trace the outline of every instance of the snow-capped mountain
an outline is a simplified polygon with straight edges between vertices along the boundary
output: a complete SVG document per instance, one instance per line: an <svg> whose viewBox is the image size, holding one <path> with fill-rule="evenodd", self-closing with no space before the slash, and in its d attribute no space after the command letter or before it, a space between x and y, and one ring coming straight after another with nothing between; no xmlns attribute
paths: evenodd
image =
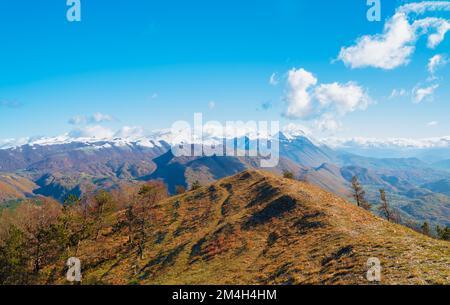
<svg viewBox="0 0 450 305"><path fill-rule="evenodd" d="M132 127L124 127L120 131L109 136L89 136L72 132L53 137L37 137L0 140L0 150L19 149L24 146L36 147L41 146L65 145L73 143L83 144L91 149L106 149L112 147L125 147L160 148L168 145L172 146L183 143L188 144L221 145L224 140L246 138L251 141L255 141L259 139L267 139L268 135L249 128L244 128L236 130L225 130L213 125L205 125L200 135L191 130L184 129L176 131L169 129L164 129L148 132ZM347 138L332 137L320 138L315 138L307 128L292 123L283 127L278 135L281 142L294 142L299 139L306 138L315 145L321 147L329 147L333 149L373 157L418 157L432 155L440 155L432 158L432 162L445 159L446 154L450 157L450 136L417 139L401 138L390 138L384 139L359 137Z"/></svg>
<svg viewBox="0 0 450 305"><path fill-rule="evenodd" d="M161 130L146 134L130 132L107 137L83 137L67 134L63 136L4 141L0 150L0 173L4 173L8 176L18 175L36 187L32 194L53 197L62 201L70 194L80 195L90 189L117 187L127 183L139 183L139 181L158 179L163 180L173 193L177 185L188 187L193 181L198 180L205 184L250 168L259 168L258 158L229 156L225 157L177 157L172 154L171 146L178 144L224 144L224 137L212 129L203 133L203 137L195 136L186 131L174 132L170 130ZM337 141L313 139L308 132L294 126L288 126L275 136L279 139L280 157L278 166L269 170L280 173L287 170L302 178L343 196L347 193L349 182L354 174L359 176L365 184L371 186L375 193L368 192L369 196L377 196L376 191L381 187L397 195L401 204L408 204L410 197L426 204L430 201L446 210L447 197L439 197L427 189L417 188L422 185L434 185L438 182L450 180L450 175L442 165L438 168L417 159L385 159L361 157L347 152L350 146L350 152L354 153L358 144L367 148L365 152L379 150L383 142L346 141L333 146ZM263 134L241 131L240 138L227 134L225 140L238 140L238 148L243 149L258 140L268 138ZM415 217L420 214L420 221L433 217L410 206L407 212ZM440 149L446 149L445 142L448 138L432 141ZM416 149L423 152L432 151L428 148ZM391 141L391 143L399 145L404 142ZM329 147L330 142L334 148Z"/></svg>
<svg viewBox="0 0 450 305"><path fill-rule="evenodd" d="M126 146L137 146L151 148L162 146L162 141L169 140L170 142L170 135L161 133L160 136L140 137L73 137L68 133L63 135L54 137L40 137L0 140L0 149L19 149L23 146L29 146L31 147L42 146L65 145L75 143L84 144L93 147L104 148L108 148L111 146L121 147Z"/></svg>

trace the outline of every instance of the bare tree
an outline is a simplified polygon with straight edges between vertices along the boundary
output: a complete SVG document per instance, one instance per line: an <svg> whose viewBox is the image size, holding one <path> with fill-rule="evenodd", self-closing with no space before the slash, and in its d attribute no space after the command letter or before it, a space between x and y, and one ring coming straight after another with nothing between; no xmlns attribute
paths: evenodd
<svg viewBox="0 0 450 305"><path fill-rule="evenodd" d="M29 201L22 204L16 209L16 217L18 221L18 225L22 230L27 243L27 250L30 254L33 275L37 277L43 266L48 262L58 256L60 249L60 242L59 238L60 234L57 224L62 211L60 204L53 200L48 198L39 198L39 204L33 201Z"/></svg>
<svg viewBox="0 0 450 305"><path fill-rule="evenodd" d="M175 189L176 194L179 195L184 194L186 192L186 188L184 186L178 185L177 185Z"/></svg>

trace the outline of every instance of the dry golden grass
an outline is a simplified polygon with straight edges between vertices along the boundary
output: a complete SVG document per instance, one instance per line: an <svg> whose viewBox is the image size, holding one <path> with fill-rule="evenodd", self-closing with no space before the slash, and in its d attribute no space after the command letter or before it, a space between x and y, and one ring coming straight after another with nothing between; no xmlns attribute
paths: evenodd
<svg viewBox="0 0 450 305"><path fill-rule="evenodd" d="M83 242L79 256L84 264L84 279L88 282L103 282L115 284L366 284L367 259L374 257L379 258L382 265L382 284L450 284L450 246L448 242L434 240L402 226L387 222L330 193L310 184L284 179L269 173L257 171L247 171L235 176L224 179L198 190L167 199L154 211L157 221L153 223L150 233L153 238L148 242L144 260L137 259L135 252L128 249L125 229L103 233L99 241Z"/></svg>

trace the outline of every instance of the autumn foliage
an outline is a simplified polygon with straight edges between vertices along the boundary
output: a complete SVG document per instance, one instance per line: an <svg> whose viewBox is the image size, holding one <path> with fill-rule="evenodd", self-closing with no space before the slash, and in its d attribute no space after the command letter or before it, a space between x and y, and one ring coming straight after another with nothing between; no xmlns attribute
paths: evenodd
<svg viewBox="0 0 450 305"><path fill-rule="evenodd" d="M53 282L64 273L67 258L79 256L79 246L92 244L98 252L106 256L115 254L100 250L109 248L103 238L125 223L129 229L129 246L136 250L137 256L142 258L144 254L147 230L150 225L157 217L157 213L152 212L159 201L167 197L167 191L165 185L161 182L150 182L137 188L129 188L127 192L108 192L104 190L89 193L80 198L70 195L63 204L52 199L41 197L24 201L14 210L3 210L0 215L0 284L48 284ZM122 217L121 209L126 201L126 217Z"/></svg>

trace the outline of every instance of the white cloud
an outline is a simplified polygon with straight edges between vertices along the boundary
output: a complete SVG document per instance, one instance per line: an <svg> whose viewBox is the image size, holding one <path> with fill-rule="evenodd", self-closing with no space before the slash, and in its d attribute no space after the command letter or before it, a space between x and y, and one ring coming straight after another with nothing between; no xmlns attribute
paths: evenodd
<svg viewBox="0 0 450 305"><path fill-rule="evenodd" d="M446 65L448 61L447 58L443 55L439 54L434 56L429 59L428 68L429 73L432 75L434 75L437 69Z"/></svg>
<svg viewBox="0 0 450 305"><path fill-rule="evenodd" d="M288 85L289 89L287 97L287 102L288 106L285 115L290 118L305 118L310 115L313 109L312 100L310 94L309 89L317 84L317 80L313 74L303 69L298 69L298 70L294 68L289 71L288 76Z"/></svg>
<svg viewBox="0 0 450 305"><path fill-rule="evenodd" d="M79 128L74 130L69 133L70 138L88 138L105 139L109 139L113 137L115 133L111 130L102 126L96 125L92 126L87 126L83 128Z"/></svg>
<svg viewBox="0 0 450 305"><path fill-rule="evenodd" d="M279 82L277 78L277 74L275 73L273 73L270 77L269 81L270 85L275 86L277 86Z"/></svg>
<svg viewBox="0 0 450 305"><path fill-rule="evenodd" d="M372 67L384 69L392 69L407 64L411 55L414 53L415 48L412 44L416 38L411 26L405 16L400 14L395 16L386 23L383 34L371 36L369 35L359 38L356 45L346 48L341 49L338 59L342 60L346 65L352 68L357 68Z"/></svg>
<svg viewBox="0 0 450 305"><path fill-rule="evenodd" d="M445 38L446 33L450 30L450 23L444 19L438 18L426 18L424 19L415 21L413 24L413 29L421 34L428 34L427 47L433 49L442 42Z"/></svg>
<svg viewBox="0 0 450 305"><path fill-rule="evenodd" d="M399 97L403 97L409 94L407 92L405 89L393 89L393 90L390 96L389 95L389 99L393 99Z"/></svg>
<svg viewBox="0 0 450 305"><path fill-rule="evenodd" d="M324 114L318 119L314 121L314 126L315 124L316 129L322 132L329 132L333 133L339 131L342 127L342 123L337 120L336 119L332 114Z"/></svg>
<svg viewBox="0 0 450 305"><path fill-rule="evenodd" d="M215 108L216 104L214 101L210 101L208 104L208 108L211 110Z"/></svg>
<svg viewBox="0 0 450 305"><path fill-rule="evenodd" d="M372 101L362 87L353 82L349 82L345 84L340 84L336 82L331 84L322 84L315 89L315 98L318 100L322 107L330 107L336 110L337 114L342 116L350 112L353 112L357 110L365 110Z"/></svg>
<svg viewBox="0 0 450 305"><path fill-rule="evenodd" d="M107 114L105 114L97 112L88 118L88 121L91 123L95 123L108 122L113 121L113 117Z"/></svg>
<svg viewBox="0 0 450 305"><path fill-rule="evenodd" d="M8 139L1 139L0 142L0 149L6 149L14 147L21 146L27 144L30 140L30 138L26 137L25 138L21 138L15 139L14 138Z"/></svg>
<svg viewBox="0 0 450 305"><path fill-rule="evenodd" d="M143 128L142 127L128 126L124 126L114 134L114 137L117 138L129 138L136 139L141 138L145 136L145 132Z"/></svg>
<svg viewBox="0 0 450 305"><path fill-rule="evenodd" d="M79 116L75 116L69 119L68 123L72 125L76 125L85 124L86 122L86 117L84 116L77 115Z"/></svg>
<svg viewBox="0 0 450 305"><path fill-rule="evenodd" d="M436 121L430 121L432 122L428 122L427 125L427 126L434 127L432 126L436 126L440 123Z"/></svg>
<svg viewBox="0 0 450 305"><path fill-rule="evenodd" d="M423 2L418 2L406 4L398 8L397 11L398 13L411 14L409 13L423 14L427 12L428 11L446 11L450 10L450 2L448 1L421 1Z"/></svg>
<svg viewBox="0 0 450 305"><path fill-rule="evenodd" d="M420 103L428 98L432 98L433 95L435 91L435 90L440 86L436 84L425 87L417 87L413 89L413 99L415 103Z"/></svg>
<svg viewBox="0 0 450 305"><path fill-rule="evenodd" d="M321 131L336 131L341 129L342 125L339 119L349 113L359 110L365 110L372 101L365 89L354 82L340 83L336 82L328 84L317 84L318 80L312 73L302 69L291 69L288 74L287 108L284 114L287 118L308 120L315 118L314 124L315 128Z"/></svg>
<svg viewBox="0 0 450 305"><path fill-rule="evenodd" d="M422 14L428 11L450 11L450 2L444 1L427 1L418 3L412 3L399 7L393 17L387 20L382 34L363 36L357 40L356 44L347 48L343 47L340 52L338 59L343 61L345 65L355 68L373 67L387 70L396 68L408 64L412 55L415 50L415 45L419 37L423 35L428 35L428 48L434 48L444 40L446 32L450 30L450 25L447 20L440 18L426 18L417 20L410 22L410 16L413 12L417 15Z"/></svg>
<svg viewBox="0 0 450 305"><path fill-rule="evenodd" d="M72 125L93 124L107 122L113 121L114 119L113 117L107 114L105 114L97 112L90 116L80 115L75 116L69 119L68 123Z"/></svg>

